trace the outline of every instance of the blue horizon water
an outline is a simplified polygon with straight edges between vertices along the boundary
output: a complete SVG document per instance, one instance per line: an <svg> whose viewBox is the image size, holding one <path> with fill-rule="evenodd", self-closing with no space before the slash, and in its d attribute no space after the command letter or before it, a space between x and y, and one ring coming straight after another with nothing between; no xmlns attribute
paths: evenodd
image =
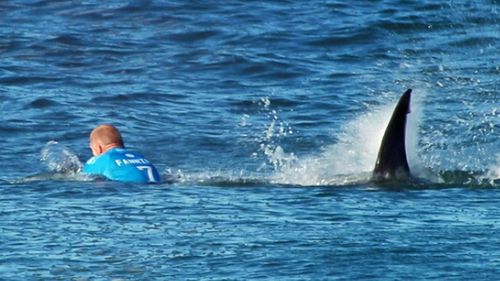
<svg viewBox="0 0 500 281"><path fill-rule="evenodd" d="M85 1L13 0L0 3L0 134L3 144L0 179L0 280L430 280L493 280L498 276L500 255L498 236L500 166L499 141L499 1L360 1L348 4L341 1L230 1L223 4L216 1ZM100 123L113 123L122 131L126 146L139 151L157 166L165 181L158 185L139 185L97 180L74 173L92 155L88 147L88 133ZM407 131L407 149L410 167L418 183L374 184L370 179L381 137L397 99L408 88L414 89Z"/></svg>

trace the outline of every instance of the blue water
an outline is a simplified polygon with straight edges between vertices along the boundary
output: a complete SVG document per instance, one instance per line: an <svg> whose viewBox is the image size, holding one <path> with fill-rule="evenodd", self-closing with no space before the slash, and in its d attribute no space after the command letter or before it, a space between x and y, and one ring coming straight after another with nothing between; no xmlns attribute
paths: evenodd
<svg viewBox="0 0 500 281"><path fill-rule="evenodd" d="M13 0L0 2L0 135L3 150L0 156L0 280L418 280L493 280L500 274L500 211L499 96L500 4L497 0L467 1L284 1L86 1ZM139 150L159 167L165 182L158 185L135 185L93 180L74 173L89 156L88 133L100 123L113 123L121 129L127 146ZM408 88L413 88L412 112L409 117L407 148L412 173L420 179L417 183L375 184L370 179L381 137L397 99Z"/></svg>

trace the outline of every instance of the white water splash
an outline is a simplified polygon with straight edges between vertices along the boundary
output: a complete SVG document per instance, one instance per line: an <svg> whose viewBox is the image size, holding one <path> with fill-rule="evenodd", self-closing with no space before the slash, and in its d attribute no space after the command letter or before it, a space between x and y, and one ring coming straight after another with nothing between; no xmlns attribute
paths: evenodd
<svg viewBox="0 0 500 281"><path fill-rule="evenodd" d="M266 155L267 163L263 163L259 169L260 170L264 169L270 163L275 170L286 165L291 161L297 160L293 153L286 153L282 147L279 144L280 139L290 134L293 134L293 130L289 124L281 120L277 111L271 108L271 102L268 97L263 97L259 103L262 107L270 123L256 140L260 145L260 152ZM256 152L254 156L258 155Z"/></svg>
<svg viewBox="0 0 500 281"><path fill-rule="evenodd" d="M309 156L299 159L286 159L273 176L272 181L276 183L300 185L342 185L368 181L373 170L381 141L387 125L392 114L396 102L390 104L374 107L370 111L347 123L341 128L341 132L337 136L338 142L324 148L319 154ZM411 168L417 170L423 170L417 155L418 133L420 109L422 97L412 100L411 112L409 116L407 130L407 152Z"/></svg>
<svg viewBox="0 0 500 281"><path fill-rule="evenodd" d="M422 86L422 88L412 94L410 109L410 114L408 114L406 134L406 148L408 164L413 175L417 177L427 179L433 181L433 182L437 180L436 175L431 173L424 163L421 157L419 157L421 150L419 146L422 142L420 138L420 129L422 121L423 104L427 94Z"/></svg>
<svg viewBox="0 0 500 281"><path fill-rule="evenodd" d="M82 169L82 164L75 153L73 153L70 149L56 141L49 141L41 151L41 161L47 166L48 170L52 172L63 173L77 173Z"/></svg>
<svg viewBox="0 0 500 281"><path fill-rule="evenodd" d="M500 180L500 155L497 155L497 159L496 164L490 166L487 173L486 174L487 179L489 179L492 183L495 181Z"/></svg>

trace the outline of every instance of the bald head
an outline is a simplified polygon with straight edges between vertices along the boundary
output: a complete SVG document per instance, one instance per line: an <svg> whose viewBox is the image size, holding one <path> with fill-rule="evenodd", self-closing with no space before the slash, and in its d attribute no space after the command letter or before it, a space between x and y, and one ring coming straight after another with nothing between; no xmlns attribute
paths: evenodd
<svg viewBox="0 0 500 281"><path fill-rule="evenodd" d="M97 127L91 132L89 140L92 151L95 156L99 155L103 153L112 148L118 147L122 147L124 146L122 138L120 133L117 128L112 125L105 124Z"/></svg>

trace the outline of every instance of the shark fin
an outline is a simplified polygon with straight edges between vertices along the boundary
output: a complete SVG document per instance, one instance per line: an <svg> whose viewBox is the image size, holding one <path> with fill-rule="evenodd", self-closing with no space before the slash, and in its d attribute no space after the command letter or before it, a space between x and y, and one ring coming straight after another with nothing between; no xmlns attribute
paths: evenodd
<svg viewBox="0 0 500 281"><path fill-rule="evenodd" d="M407 159L405 142L406 134L407 115L410 111L411 89L408 89L401 97L393 112L392 116L383 136L374 170L373 171L373 179L377 181L390 180L401 180L408 179L411 175Z"/></svg>

